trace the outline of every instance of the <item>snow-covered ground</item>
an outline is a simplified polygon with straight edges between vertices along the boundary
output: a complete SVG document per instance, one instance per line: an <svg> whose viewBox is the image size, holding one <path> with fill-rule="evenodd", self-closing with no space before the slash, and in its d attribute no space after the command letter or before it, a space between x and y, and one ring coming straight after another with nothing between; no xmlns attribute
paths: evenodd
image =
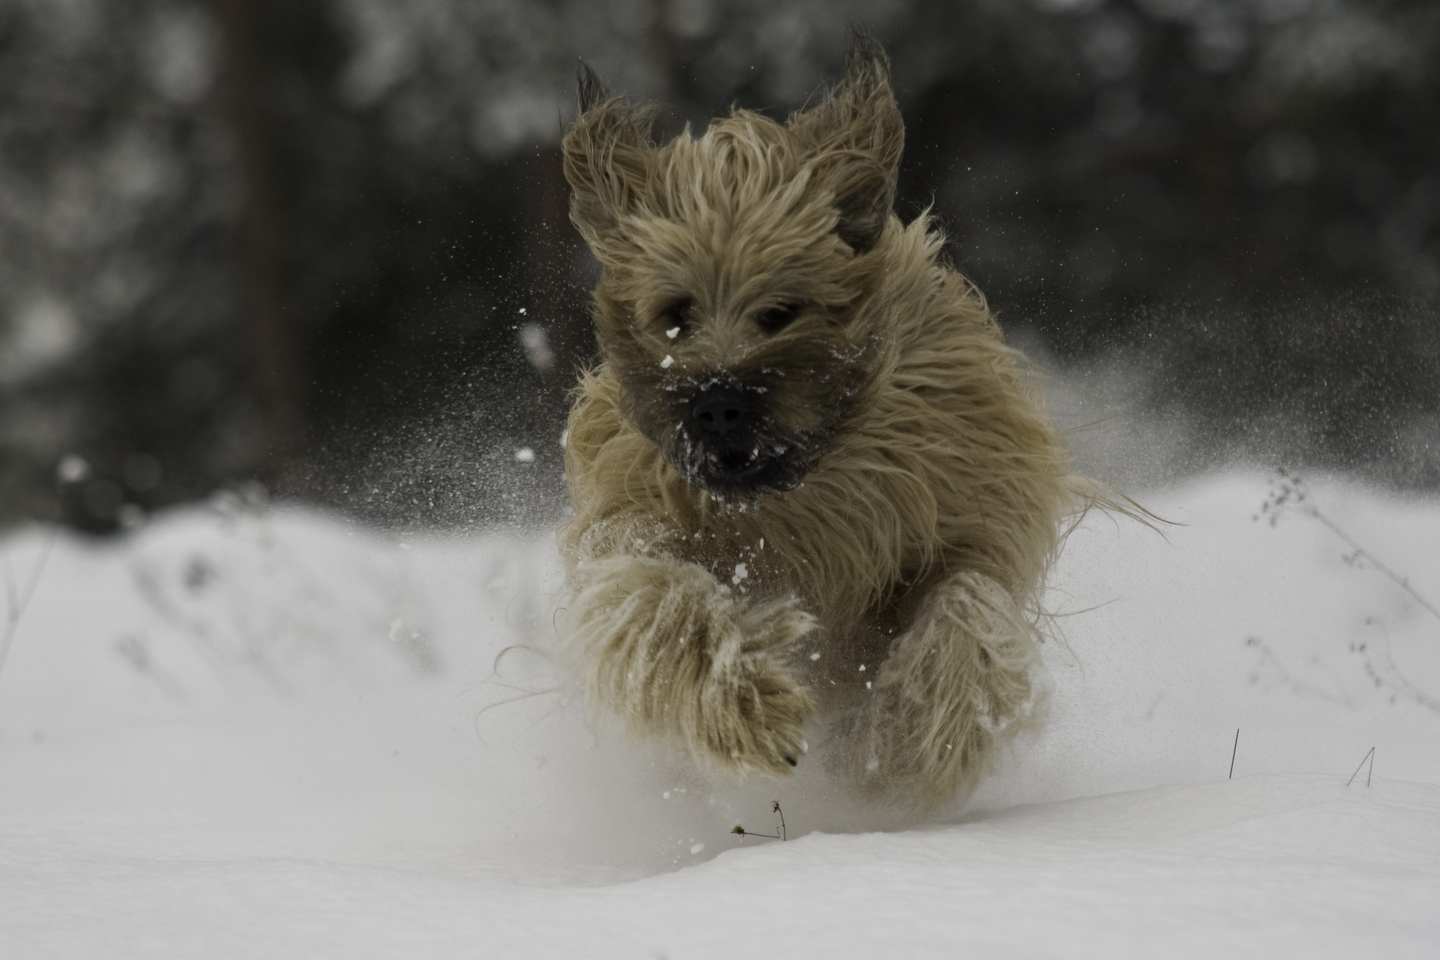
<svg viewBox="0 0 1440 960"><path fill-rule="evenodd" d="M1144 504L1175 524L1160 533L1097 513L1072 536L1052 583L1055 635L1045 651L1053 689L1046 726L1022 741L971 801L926 824L852 803L813 761L788 782L709 783L659 752L587 727L582 706L558 690L545 661L558 571L551 539L382 533L329 516L249 505L233 497L161 517L119 541L59 537L0 673L0 957L9 958L880 957L1440 957L1440 621L1321 521L1287 504L1273 526L1260 508L1275 491L1260 474L1228 473L1143 495ZM1317 481L1310 503L1424 595L1440 596L1440 503ZM35 529L0 540L11 582L23 588L49 536ZM732 826L772 833L782 804L789 842L737 837ZM1345 783L1373 745L1375 775Z"/></svg>

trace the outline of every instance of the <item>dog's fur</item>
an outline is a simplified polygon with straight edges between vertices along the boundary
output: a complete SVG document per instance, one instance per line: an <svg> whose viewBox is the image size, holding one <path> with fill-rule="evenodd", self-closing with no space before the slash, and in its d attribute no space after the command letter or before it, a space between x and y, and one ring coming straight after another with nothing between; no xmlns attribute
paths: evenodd
<svg viewBox="0 0 1440 960"><path fill-rule="evenodd" d="M942 239L924 214L906 226L891 213L904 132L881 47L858 34L852 40L843 84L816 106L779 122L743 109L663 144L653 140L651 111L605 94L592 73L582 73L579 116L563 138L565 172L573 191L571 217L603 267L592 309L602 360L583 376L569 422L565 460L575 515L560 535L568 582L561 632L581 663L591 703L618 712L637 734L665 737L711 768L785 776L807 751L803 728L823 711L836 717L825 752L866 793L933 806L972 786L1005 732L1035 706L1039 592L1065 518L1089 497L1016 352L1007 346L979 291L940 260ZM753 410L738 453L696 426L700 399L724 388Z"/></svg>

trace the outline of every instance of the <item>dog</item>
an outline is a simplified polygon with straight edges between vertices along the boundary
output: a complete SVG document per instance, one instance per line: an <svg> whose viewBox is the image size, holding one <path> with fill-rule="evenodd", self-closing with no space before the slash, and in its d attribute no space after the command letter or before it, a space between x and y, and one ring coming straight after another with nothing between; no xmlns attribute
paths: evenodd
<svg viewBox="0 0 1440 960"><path fill-rule="evenodd" d="M892 211L905 133L882 46L857 32L850 40L843 83L782 123L742 108L662 144L655 138L653 109L607 94L593 71L581 66L578 115L561 141L573 222L601 265L592 308L600 360L581 377L565 435L565 462L573 515L559 532L567 585L559 629L595 709L618 714L632 734L669 741L708 769L784 777L808 754L807 727L828 716L827 762L864 795L934 807L972 788L1010 732L1035 711L1039 698L1040 591L1069 519L1095 497L1092 488L1070 472L1068 452L1019 353L1006 345L982 294L942 260L942 237L925 212L906 226Z"/></svg>

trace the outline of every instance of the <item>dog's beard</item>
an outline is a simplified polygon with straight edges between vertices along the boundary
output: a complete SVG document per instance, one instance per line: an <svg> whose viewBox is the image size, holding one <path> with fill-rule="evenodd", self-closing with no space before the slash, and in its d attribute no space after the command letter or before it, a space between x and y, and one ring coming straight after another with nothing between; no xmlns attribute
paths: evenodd
<svg viewBox="0 0 1440 960"><path fill-rule="evenodd" d="M720 443L704 436L689 418L690 400L677 401L672 394L663 405L641 405L628 390L623 408L628 420L657 446L668 463L691 485L707 490L718 499L754 500L767 493L791 490L798 486L812 469L839 421L817 424L814 429L789 432L779 430L770 418L761 417L744 433Z"/></svg>
<svg viewBox="0 0 1440 960"><path fill-rule="evenodd" d="M801 484L836 437L846 429L858 411L867 369L856 362L837 368L795 367L767 379L725 373L656 380L649 369L640 367L641 377L623 377L622 409L629 422L657 446L666 460L686 481L718 498L753 501L768 493L790 491ZM743 430L717 432L697 424L694 403L717 386L728 386L749 398L746 415L750 420Z"/></svg>

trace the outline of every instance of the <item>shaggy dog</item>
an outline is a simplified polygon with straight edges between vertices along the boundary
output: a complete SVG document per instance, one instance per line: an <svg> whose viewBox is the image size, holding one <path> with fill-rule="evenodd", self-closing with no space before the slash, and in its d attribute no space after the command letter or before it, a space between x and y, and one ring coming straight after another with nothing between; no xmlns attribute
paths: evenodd
<svg viewBox="0 0 1440 960"><path fill-rule="evenodd" d="M569 420L565 457L574 516L560 535L568 588L560 631L582 670L591 704L617 712L634 733L669 740L708 768L783 776L808 752L805 725L823 713L834 719L825 753L864 793L929 806L971 787L1003 736L1036 704L1038 594L1066 517L1091 494L1069 471L1067 451L978 290L940 260L942 239L924 214L906 226L891 212L904 135L884 52L873 40L854 36L842 86L783 124L744 109L662 144L654 139L651 110L605 94L594 74L582 68L578 117L563 138L564 170L573 191L571 218L603 267L592 305L601 362L583 376Z"/></svg>

